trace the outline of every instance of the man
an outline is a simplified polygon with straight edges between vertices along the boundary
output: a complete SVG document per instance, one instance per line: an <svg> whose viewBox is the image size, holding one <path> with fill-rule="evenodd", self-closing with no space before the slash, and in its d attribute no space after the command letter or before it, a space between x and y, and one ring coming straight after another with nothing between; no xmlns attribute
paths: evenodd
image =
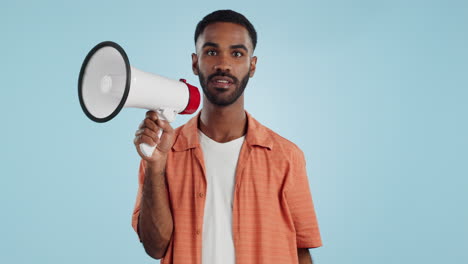
<svg viewBox="0 0 468 264"><path fill-rule="evenodd" d="M250 77L255 73L257 57L253 56L257 38L255 29L243 15L230 10L220 10L207 15L197 26L195 33L196 54L192 54L192 67L194 74L198 75L204 92L203 107L199 114L184 125L174 130L167 122L159 120L155 112L149 111L136 133L134 143L142 159L139 172L139 188L132 220L132 224L148 254L164 263L205 264L313 263L308 248L321 247L321 240L314 210L305 168L305 161L302 151L295 145L262 125L244 110L244 90ZM157 147L151 158L145 157L140 151L138 145L143 142ZM159 129L164 130L161 139L157 136Z"/></svg>

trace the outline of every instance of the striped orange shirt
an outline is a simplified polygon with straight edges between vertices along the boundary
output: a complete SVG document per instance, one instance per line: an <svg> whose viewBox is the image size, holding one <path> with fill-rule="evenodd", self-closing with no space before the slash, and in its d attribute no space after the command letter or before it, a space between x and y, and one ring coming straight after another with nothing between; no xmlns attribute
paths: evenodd
<svg viewBox="0 0 468 264"><path fill-rule="evenodd" d="M314 248L322 245L308 180L303 152L293 143L285 139L261 124L247 112L247 131L240 154L236 170L232 213L233 221L232 227L235 250L236 263L243 264L281 263L288 264L298 263L297 248ZM184 125L176 129L175 141L166 163L166 174L169 197L174 226L173 234L166 253L160 263L171 264L201 264L203 215L204 211L206 185L204 159L198 136L198 121L200 113ZM132 225L138 235L138 221L144 180L145 162L141 160L139 172L139 187L132 217Z"/></svg>

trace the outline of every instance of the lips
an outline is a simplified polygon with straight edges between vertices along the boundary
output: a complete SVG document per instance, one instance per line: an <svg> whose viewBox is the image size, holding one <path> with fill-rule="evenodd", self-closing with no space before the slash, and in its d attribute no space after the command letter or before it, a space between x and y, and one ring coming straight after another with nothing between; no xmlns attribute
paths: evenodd
<svg viewBox="0 0 468 264"><path fill-rule="evenodd" d="M220 75L210 78L210 84L216 88L220 88L225 89L229 88L232 84L236 83L235 82L231 77L225 76L218 76Z"/></svg>

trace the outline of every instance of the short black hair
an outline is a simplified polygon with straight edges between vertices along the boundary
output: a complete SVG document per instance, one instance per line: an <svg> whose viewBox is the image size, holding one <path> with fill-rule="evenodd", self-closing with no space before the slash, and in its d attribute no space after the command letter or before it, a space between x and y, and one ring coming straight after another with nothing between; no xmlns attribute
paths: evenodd
<svg viewBox="0 0 468 264"><path fill-rule="evenodd" d="M208 25L218 22L228 22L240 25L246 28L248 32L251 39L253 45L253 49L255 49L257 42L257 34L255 28L245 16L239 13L232 10L217 10L207 15L198 23L195 31L194 40L196 45L197 40L199 36L204 30Z"/></svg>

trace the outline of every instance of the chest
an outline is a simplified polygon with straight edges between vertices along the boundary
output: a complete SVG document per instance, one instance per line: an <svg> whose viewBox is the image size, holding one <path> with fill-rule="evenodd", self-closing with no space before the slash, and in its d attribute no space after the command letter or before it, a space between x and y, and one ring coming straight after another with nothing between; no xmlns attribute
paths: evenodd
<svg viewBox="0 0 468 264"><path fill-rule="evenodd" d="M177 153L174 157L168 160L168 165L166 169L166 175L172 201L177 208L182 204L189 205L189 200L195 197L199 197L206 193L207 185L211 182L214 188L218 187L223 191L228 191L233 190L237 192L247 199L254 197L272 198L277 199L281 193L285 184L286 177L290 170L288 161L282 156L275 153L270 153L266 150L258 149L255 148L248 151L244 149L241 151L237 158L223 156L218 153L214 155L205 155L201 149L193 149L189 151Z"/></svg>

